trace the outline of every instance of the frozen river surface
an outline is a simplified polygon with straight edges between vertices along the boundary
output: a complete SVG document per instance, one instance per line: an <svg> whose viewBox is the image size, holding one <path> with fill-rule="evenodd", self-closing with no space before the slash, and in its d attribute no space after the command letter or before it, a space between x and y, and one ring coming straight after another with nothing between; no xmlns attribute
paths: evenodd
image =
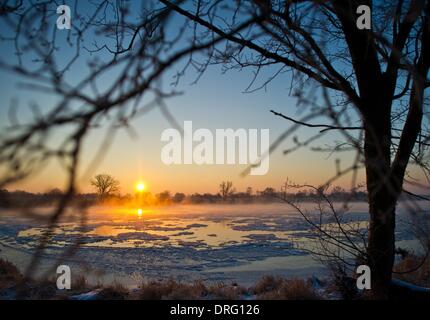
<svg viewBox="0 0 430 320"><path fill-rule="evenodd" d="M302 248L311 247L316 236L300 214L285 204L250 204L246 205L183 205L141 209L135 208L97 207L87 210L85 221L81 221L81 212L70 210L52 230L50 242L43 255L39 272L55 265L64 251L73 247L79 241L79 250L61 263L70 264L73 270L78 270L95 281L119 281L128 285L135 285L144 279L163 279L172 278L183 281L198 279L209 281L237 282L248 286L263 275L274 274L290 277L300 277L321 276L327 274L327 270ZM0 211L0 256L14 262L22 269L26 267L41 236L47 231L47 225L42 218L29 218L12 211ZM409 249L420 250L409 229L408 216L400 207L397 231L398 245ZM365 233L367 216L367 203L351 203L349 212L343 216L342 222L355 222ZM301 205L310 213L315 212L315 204L307 203Z"/></svg>

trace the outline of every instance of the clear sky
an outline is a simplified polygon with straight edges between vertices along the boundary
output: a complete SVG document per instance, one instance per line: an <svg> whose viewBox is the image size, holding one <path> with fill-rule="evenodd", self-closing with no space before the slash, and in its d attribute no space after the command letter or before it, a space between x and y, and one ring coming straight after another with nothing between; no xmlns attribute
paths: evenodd
<svg viewBox="0 0 430 320"><path fill-rule="evenodd" d="M132 192L136 181L141 180L145 182L148 190L155 193L166 190L189 193L198 192L217 192L220 181L231 180L238 191L245 190L249 185L255 190L261 190L267 187L280 188L287 178L298 183L320 184L332 177L335 172L335 159L340 158L342 167L351 164L353 154L346 153L331 155L313 152L307 149L302 149L286 156L282 155L283 150L292 146L291 137L283 143L270 157L270 169L267 175L240 177L240 173L245 169L247 165L165 165L160 159L161 149L166 143L160 141L162 131L172 126L163 116L158 108L133 121L132 125L138 134L137 138L132 138L123 130L119 130L113 140L105 156L89 176L84 173L101 144L106 133L106 127L93 130L85 141L79 180L80 192L92 192L89 182L90 176L97 173L108 173L120 180L122 193ZM292 126L292 124L270 113L271 109L293 116L299 116L296 101L290 94L289 88L291 73L282 74L269 84L268 88L252 93L243 93L252 78L251 70L243 71L233 71L223 74L220 66L211 66L197 84L191 84L196 74L187 74L177 89L183 91L183 95L167 100L170 110L179 124L191 119L195 128L206 128L211 130L227 128L270 129L270 137L271 143L283 132ZM17 114L24 119L30 116L29 105L36 101L42 110L48 110L56 100L53 96L22 89L18 86L19 79L0 70L0 127L3 132L9 124L7 114L11 99L17 99L20 107ZM43 192L55 187L63 187L65 182L64 170L56 161L52 161L45 169L32 177L9 188ZM82 67L87 58L84 54L70 72L71 79L78 80L84 76ZM338 135L333 132L326 136L315 145L323 146L338 139ZM58 56L70 57L72 53L60 47L64 42L65 35L59 34L60 44ZM317 131L307 128L303 128L295 134L302 140ZM335 183L346 188L350 188L350 176L346 176ZM176 65L164 78L164 83L170 83L175 70L179 70L180 66ZM3 45L1 51L7 54L13 59L13 48ZM259 81L265 81L275 69L267 69ZM364 174L360 172L358 182L364 182ZM105 85L109 84L108 78Z"/></svg>
<svg viewBox="0 0 430 320"><path fill-rule="evenodd" d="M287 139L280 148L270 155L270 167L268 175L240 177L240 173L248 166L244 165L166 165L160 160L161 149L166 143L160 141L162 130L171 127L158 108L133 121L132 125L138 134L137 138L130 137L125 130L120 130L113 140L110 147L103 160L92 173L104 172L112 174L120 180L123 192L130 192L136 180L143 180L151 191L157 192L165 190L190 192L214 192L218 190L218 184L224 180L232 180L239 191L249 186L261 190L268 186L278 188L282 185L287 177L299 183L322 183L334 174L336 156L331 158L324 154L303 149L287 156L282 155L282 151L292 145ZM214 66L194 85L184 82L184 95L168 100L169 108L179 124L191 119L194 129L206 128L215 133L216 129L230 128L261 129L269 128L271 143L285 130L289 128L292 124L270 113L271 108L290 114L296 114L295 100L289 96L288 83L288 75L281 77L270 85L267 91L263 90L248 94L243 93L250 80L251 74L242 72L221 73L220 67ZM57 162L53 161L48 167L34 177L13 187L42 192L64 184L64 171ZM10 100L14 97L19 99L21 107L19 114L24 116L30 110L26 107L35 97L30 91L23 95L18 93L17 88L13 82L8 82L0 88L2 99L2 125L5 121ZM106 130L102 128L93 131L86 140L82 160L84 169L95 155L95 151L102 143ZM82 191L91 191L87 177L82 177L81 182ZM302 139L312 133L309 129L303 129L296 134ZM343 154L345 163L350 156ZM345 179L344 184L349 183L349 179ZM322 144L332 139L326 139Z"/></svg>

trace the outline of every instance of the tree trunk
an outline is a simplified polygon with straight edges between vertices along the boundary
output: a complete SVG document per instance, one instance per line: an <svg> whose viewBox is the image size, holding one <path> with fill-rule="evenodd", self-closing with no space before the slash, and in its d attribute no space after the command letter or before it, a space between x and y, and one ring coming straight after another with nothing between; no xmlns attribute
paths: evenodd
<svg viewBox="0 0 430 320"><path fill-rule="evenodd" d="M381 193L369 199L370 222L369 231L369 235L367 253L369 266L371 270L372 288L373 295L377 298L387 298L389 293L389 289L394 261L395 249L395 201L388 199Z"/></svg>
<svg viewBox="0 0 430 320"><path fill-rule="evenodd" d="M395 248L395 208L398 197L398 193L394 191L393 187L390 181L390 155L391 133L390 110L389 103L376 108L372 108L371 114L365 118L365 143L364 147L366 171L366 179L369 202L369 212L370 216L369 227L369 235L367 252L368 263L371 270L372 288L372 292L375 298L386 298L388 294L394 260ZM378 101L377 97L374 101Z"/></svg>

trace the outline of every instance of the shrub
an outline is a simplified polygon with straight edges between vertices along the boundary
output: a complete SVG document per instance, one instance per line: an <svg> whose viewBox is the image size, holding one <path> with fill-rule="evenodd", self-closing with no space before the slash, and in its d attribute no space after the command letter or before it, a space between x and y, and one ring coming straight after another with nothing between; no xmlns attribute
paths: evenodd
<svg viewBox="0 0 430 320"><path fill-rule="evenodd" d="M312 286L311 281L306 281L302 279L286 279L281 277L265 276L254 286L253 292L257 295L257 299L284 300L317 300L321 298Z"/></svg>
<svg viewBox="0 0 430 320"><path fill-rule="evenodd" d="M406 257L394 266L394 277L398 278L405 281L410 282L414 284L419 286L430 287L430 257L422 257L415 255L411 254L406 256Z"/></svg>
<svg viewBox="0 0 430 320"><path fill-rule="evenodd" d="M71 282L71 288L74 290L83 290L88 289L89 285L87 280L85 276L81 275L79 275L75 277L72 277Z"/></svg>
<svg viewBox="0 0 430 320"><path fill-rule="evenodd" d="M199 281L195 282L192 284L185 284L177 282L172 279L165 281L152 281L144 283L140 286L138 297L145 300L157 300L166 299L170 300L193 299L200 299L206 295L207 291L203 283Z"/></svg>
<svg viewBox="0 0 430 320"><path fill-rule="evenodd" d="M0 288L4 288L8 286L16 285L21 279L22 281L23 276L16 266L10 262L6 260L4 260L0 258Z"/></svg>
<svg viewBox="0 0 430 320"><path fill-rule="evenodd" d="M332 285L332 289L339 294L345 300L353 300L358 299L359 295L355 279L349 276L345 268L336 265L331 267Z"/></svg>
<svg viewBox="0 0 430 320"><path fill-rule="evenodd" d="M58 298L57 293L58 293L57 288L55 284L51 282L44 281L42 282L32 282L26 283L18 287L17 294L17 299L34 300L43 300L56 299Z"/></svg>
<svg viewBox="0 0 430 320"><path fill-rule="evenodd" d="M226 285L223 283L218 283L214 285L213 285L208 288L208 293L211 299L222 300L236 300L240 299L242 295L247 294L247 290L243 287L240 286L236 284Z"/></svg>
<svg viewBox="0 0 430 320"><path fill-rule="evenodd" d="M106 287L108 288L103 288L97 295L97 299L102 300L126 300L129 296L129 290L122 285L118 283L114 283L113 285Z"/></svg>

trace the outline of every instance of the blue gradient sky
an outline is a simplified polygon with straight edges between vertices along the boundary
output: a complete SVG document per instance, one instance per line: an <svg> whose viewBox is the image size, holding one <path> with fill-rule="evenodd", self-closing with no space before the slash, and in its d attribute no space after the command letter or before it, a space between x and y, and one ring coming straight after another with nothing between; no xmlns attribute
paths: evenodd
<svg viewBox="0 0 430 320"><path fill-rule="evenodd" d="M232 180L237 190L245 190L248 185L259 191L267 187L280 188L287 178L298 183L321 184L335 174L335 159L340 158L342 167L352 163L353 154L348 153L336 154L330 157L326 154L313 152L307 149L302 149L286 156L282 155L283 150L292 146L291 138L285 141L270 157L270 169L268 175L240 177L240 173L245 169L246 165L178 165L166 166L161 162L160 153L164 144L160 140L162 130L171 127L158 108L151 112L131 122L139 137L133 139L123 130L119 130L103 160L91 174L103 172L110 173L121 181L122 192L132 192L136 181L143 180L149 190L155 193L165 190L187 192L216 192L221 181ZM220 66L210 66L197 84L191 84L196 75L191 71L183 78L177 90L184 91L183 95L167 100L170 110L179 124L187 120L193 121L193 128L207 128L214 131L219 128L270 129L270 137L271 143L284 131L288 129L292 124L270 113L271 109L293 116L299 116L296 101L288 92L292 73L282 73L266 88L253 93L243 93L252 78L251 70L243 71L233 71L223 74ZM30 117L29 104L36 101L43 111L48 110L56 102L56 97L23 89L18 86L19 78L0 70L0 103L0 130L5 130L9 124L7 114L11 99L17 99L20 107L18 114L23 120ZM11 189L24 189L41 192L64 185L65 181L64 171L56 161L52 161L45 169L24 182L11 186ZM106 132L106 126L93 131L85 140L79 179L80 192L90 192L89 176L83 175L101 142ZM87 70L85 66L88 57L84 53L68 74L68 80L75 82L84 77ZM66 33L59 32L59 51L55 54L62 62L74 54L65 43ZM341 138L337 133L333 132L328 134L315 145L323 146ZM315 129L303 128L295 134L302 140L317 132ZM14 49L10 46L2 44L1 50L2 55L14 60ZM164 77L164 83L170 83L176 70L180 69L182 65L175 65ZM335 183L349 189L351 177L347 175ZM266 80L277 69L268 67L260 78L260 83ZM364 174L360 170L358 182L364 182ZM106 87L110 84L108 76L101 85ZM101 59L107 59L106 53L99 53ZM54 27L56 16L52 16L52 23Z"/></svg>

